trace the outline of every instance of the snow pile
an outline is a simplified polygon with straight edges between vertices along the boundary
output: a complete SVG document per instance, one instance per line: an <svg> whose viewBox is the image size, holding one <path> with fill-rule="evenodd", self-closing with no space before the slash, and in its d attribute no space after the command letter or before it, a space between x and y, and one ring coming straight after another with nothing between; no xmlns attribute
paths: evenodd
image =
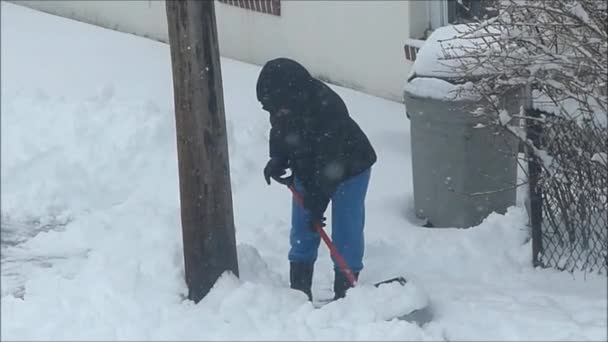
<svg viewBox="0 0 608 342"><path fill-rule="evenodd" d="M404 285L395 282L383 284L378 287L370 285L361 285L349 290L348 296L341 300L334 302L328 304L321 309L331 312L336 318L343 317L349 320L361 321L372 320L388 320L408 314L416 310L426 308L430 303L428 299L428 295L419 287L409 282ZM360 310L361 303L367 303L365 311Z"/></svg>
<svg viewBox="0 0 608 342"><path fill-rule="evenodd" d="M316 310L303 294L288 288L289 191L283 187L265 185L261 171L267 159L268 118L255 98L255 81L260 68L222 58L240 279L226 273L198 306L184 299L187 292L184 282L171 74L169 48L163 44L47 15L2 2L2 130L2 258L1 339L106 340L468 340L496 339L591 340L606 339L606 277L572 275L531 268L525 211L514 207L505 215L491 215L478 227L467 229L422 229L413 214L408 123L402 105L335 86L378 151L379 159L373 171L368 198L365 265L359 284L347 297ZM313 295L321 299L331 295L333 268L326 248L321 245L314 278ZM404 321L384 319L427 303L427 293L437 312L436 320L422 327ZM410 281L408 286L384 285L378 290L369 284L401 275ZM6 247L3 243L9 221L12 235L22 229L27 234ZM46 227L34 236L29 227Z"/></svg>
<svg viewBox="0 0 608 342"><path fill-rule="evenodd" d="M404 90L413 96L424 98L428 98L447 101L466 100L475 100L480 98L479 94L474 93L471 83L459 84L454 84L444 80L436 78L422 77L416 77L407 82Z"/></svg>
<svg viewBox="0 0 608 342"><path fill-rule="evenodd" d="M473 25L467 24L460 25L450 25L436 29L422 45L407 80L404 90L413 96L441 100L479 100L479 95L474 91L471 83L457 84L451 83L449 80L463 78L458 69L461 62L458 58L466 54L467 49L475 46L483 40L470 35Z"/></svg>
<svg viewBox="0 0 608 342"><path fill-rule="evenodd" d="M83 339L124 340L128 339L181 340L279 340L290 339L306 340L315 339L343 339L347 340L392 339L408 336L412 339L419 339L426 335L417 326L400 321L386 322L387 310L377 307L371 312L366 304L374 301L364 295L358 297L359 301L350 305L341 305L337 302L315 310L303 293L290 290L282 284L275 286L239 279L229 274L222 276L208 295L197 306L176 296L177 289L167 289L161 292L144 284L160 281L150 272L131 267L125 267L129 272L112 273L112 280L92 273L109 265L100 265L93 270L69 278L59 275L52 276L46 275L44 284L33 275L33 280L28 282L25 301L10 296L2 298L2 311L11 314L11 318L3 322L3 338L36 339ZM117 284L119 278L124 287L116 288L111 283ZM32 329L32 324L36 324L36 329Z"/></svg>
<svg viewBox="0 0 608 342"><path fill-rule="evenodd" d="M408 80L415 76L422 77L432 77L448 79L461 77L457 69L463 61L458 58L465 56L467 50L485 42L483 35L491 36L501 34L494 28L489 26L476 32L476 24L461 24L457 25L449 25L438 28L430 35L420 49ZM476 72L483 73L483 68L479 67Z"/></svg>
<svg viewBox="0 0 608 342"><path fill-rule="evenodd" d="M46 212L50 215L86 210L92 208L110 208L131 195L139 195L144 198L173 205L177 197L176 186L171 182L163 182L149 188L152 179L175 179L177 172L176 160L171 160L175 150L174 128L171 122L171 112L166 109L162 110L151 100L131 101L112 97L113 90L110 86L97 92L90 98L74 102L52 97L44 90L39 89L32 94L27 92L15 97L6 97L2 104L2 112L8 114L2 116L3 133L2 138L2 185L3 189L2 210L16 216L31 216ZM126 181L116 182L119 175ZM141 169L150 170L142 174ZM154 150L148 147L154 143ZM43 182L44 186L32 180ZM26 127L23 122L30 122Z"/></svg>

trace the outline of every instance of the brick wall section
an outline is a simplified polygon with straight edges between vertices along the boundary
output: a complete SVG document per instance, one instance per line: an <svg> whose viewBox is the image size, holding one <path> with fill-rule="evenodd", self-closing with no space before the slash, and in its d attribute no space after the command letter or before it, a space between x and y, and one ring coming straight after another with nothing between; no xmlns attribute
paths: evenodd
<svg viewBox="0 0 608 342"><path fill-rule="evenodd" d="M229 5L236 6L241 8L263 13L279 16L281 15L281 11L280 0L217 0L221 3Z"/></svg>

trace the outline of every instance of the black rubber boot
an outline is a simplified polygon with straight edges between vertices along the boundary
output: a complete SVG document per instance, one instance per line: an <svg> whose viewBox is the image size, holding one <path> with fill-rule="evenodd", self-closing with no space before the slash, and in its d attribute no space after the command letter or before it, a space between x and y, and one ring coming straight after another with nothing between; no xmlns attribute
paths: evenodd
<svg viewBox="0 0 608 342"><path fill-rule="evenodd" d="M290 262L290 287L293 289L299 290L305 293L308 297L309 301L312 301L312 294L311 290L313 273L314 269L314 264L303 263L295 262Z"/></svg>
<svg viewBox="0 0 608 342"><path fill-rule="evenodd" d="M344 273L340 270L335 270L334 287L334 301L340 298L344 298L347 290L351 287ZM355 278L357 281L359 276L359 272L354 272Z"/></svg>

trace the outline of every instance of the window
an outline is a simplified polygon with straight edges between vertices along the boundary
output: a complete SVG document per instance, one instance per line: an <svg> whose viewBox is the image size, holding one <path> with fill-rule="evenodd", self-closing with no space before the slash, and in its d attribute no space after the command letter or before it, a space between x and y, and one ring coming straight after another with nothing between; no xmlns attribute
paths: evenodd
<svg viewBox="0 0 608 342"><path fill-rule="evenodd" d="M280 16L281 12L280 0L217 0L221 3L259 12L264 13Z"/></svg>
<svg viewBox="0 0 608 342"><path fill-rule="evenodd" d="M472 22L477 20L481 20L496 16L498 12L497 13L498 0L448 0L448 4L447 8L448 14L447 16L449 24L459 24Z"/></svg>
<svg viewBox="0 0 608 342"><path fill-rule="evenodd" d="M425 2L428 15L428 27L423 37L416 39L408 39L404 46L405 59L409 61L415 61L419 50L427 37L434 29L451 24L460 24L472 22L489 18L496 16L499 13L497 8L500 0L428 0Z"/></svg>
<svg viewBox="0 0 608 342"><path fill-rule="evenodd" d="M460 24L489 18L497 15L497 8L500 0L438 0L438 1L428 1L429 25L432 30L449 24Z"/></svg>

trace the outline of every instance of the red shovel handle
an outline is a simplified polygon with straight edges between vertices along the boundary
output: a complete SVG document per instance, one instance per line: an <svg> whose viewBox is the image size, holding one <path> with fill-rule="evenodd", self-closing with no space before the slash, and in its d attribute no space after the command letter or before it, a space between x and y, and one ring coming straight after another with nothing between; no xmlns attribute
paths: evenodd
<svg viewBox="0 0 608 342"><path fill-rule="evenodd" d="M320 235L322 239L328 247L331 255L337 263L340 268L345 275L350 285L353 287L356 285L356 279L354 274L336 248L323 228L323 225L315 221L314 227ZM303 200L301 195L297 191L291 183L288 187L291 191L298 204L303 205Z"/></svg>

